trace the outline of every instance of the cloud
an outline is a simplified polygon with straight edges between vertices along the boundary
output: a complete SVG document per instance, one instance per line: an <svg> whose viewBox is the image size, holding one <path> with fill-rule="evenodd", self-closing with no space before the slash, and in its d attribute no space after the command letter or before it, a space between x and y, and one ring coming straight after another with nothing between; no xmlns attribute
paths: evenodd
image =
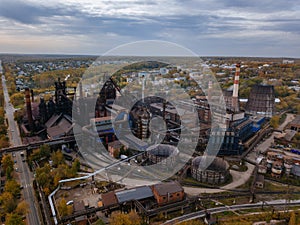
<svg viewBox="0 0 300 225"><path fill-rule="evenodd" d="M125 42L149 39L157 39L176 42L200 52L204 50L208 53L219 51L224 54L227 47L227 53L247 54L257 47L263 46L255 52L260 55L269 53L262 50L267 46L277 45L278 54L286 53L299 56L298 42L300 29L300 9L293 0L282 1L258 0L249 1L239 0L172 0L155 0L151 1L145 0L104 0L100 1L88 0L54 0L46 2L42 0L29 0L25 1L19 0L2 0L0 7L0 47L8 41L4 39L8 37L19 42L18 47L29 44L30 40L58 40L59 49L71 51L71 47L63 47L73 43L74 51L88 52L93 50L93 43L100 52L109 49ZM39 47L30 44L32 49L47 49L47 46ZM53 43L49 51L56 49ZM234 50L233 46L239 46L240 49ZM36 41L40 44L44 41ZM285 43L288 38L289 44ZM26 46L22 49L29 49ZM272 49L271 53L276 54ZM8 45L13 49L13 45ZM280 46L285 46L280 50Z"/></svg>
<svg viewBox="0 0 300 225"><path fill-rule="evenodd" d="M42 5L38 5L30 4L30 3L19 0L3 0L1 1L0 12L0 16L9 19L25 24L36 24L41 23L41 18L44 18L56 16L61 16L72 15L74 16L80 12L79 10L65 8L53 5L54 6L47 7Z"/></svg>
<svg viewBox="0 0 300 225"><path fill-rule="evenodd" d="M298 4L297 1L291 0L279 0L275 1L271 0L253 0L249 1L243 0L225 0L221 1L218 1L222 3L224 7L236 8L236 9L249 11L256 12L264 12L262 13L276 12L284 10L290 10L294 9L297 4Z"/></svg>

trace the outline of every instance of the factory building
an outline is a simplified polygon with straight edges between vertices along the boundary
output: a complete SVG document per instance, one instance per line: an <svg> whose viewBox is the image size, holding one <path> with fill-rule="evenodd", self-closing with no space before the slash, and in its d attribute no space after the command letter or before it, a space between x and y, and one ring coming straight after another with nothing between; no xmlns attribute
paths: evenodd
<svg viewBox="0 0 300 225"><path fill-rule="evenodd" d="M261 116L254 116L250 117L250 120L253 121L252 130L253 133L255 133L259 131L262 127L266 120L265 117Z"/></svg>
<svg viewBox="0 0 300 225"><path fill-rule="evenodd" d="M300 132L300 115L298 115L294 118L296 119L294 119L289 123L288 128L294 131Z"/></svg>
<svg viewBox="0 0 300 225"><path fill-rule="evenodd" d="M133 188L105 193L101 195L101 204L106 207L116 210L127 207L128 205L131 210L133 205L138 206L142 205L146 209L153 209L153 206L161 206L169 204L176 202L182 201L185 199L185 195L184 190L180 184L174 180L170 182L165 182L157 184L150 186L141 186Z"/></svg>
<svg viewBox="0 0 300 225"><path fill-rule="evenodd" d="M28 88L25 88L26 109L26 113L24 117L23 121L20 126L21 132L25 137L23 139L23 143L28 143L32 141L37 141L43 139L55 139L66 136L73 135L72 130L73 124L71 116L72 116L72 98L74 97L74 93L67 93L66 89L67 89L65 80L61 82L59 78L55 83L55 92L54 99L51 97L47 103L45 101L43 97L40 97L40 103L34 101L33 91Z"/></svg>
<svg viewBox="0 0 300 225"><path fill-rule="evenodd" d="M233 90L226 90L223 92L227 110L226 119L227 117L227 127L226 129L223 143L219 152L219 155L240 155L244 152L245 148L245 143L256 133L261 129L265 122L265 117L271 117L274 112L274 102L275 98L274 93L274 87L269 85L255 85L252 89L249 99L246 106L246 112L241 111L239 105L238 96L239 82L240 68L240 64L237 64L235 73L234 80ZM211 138L218 138L218 136Z"/></svg>
<svg viewBox="0 0 300 225"><path fill-rule="evenodd" d="M220 123L224 125L223 127L211 127L211 131L205 133L212 135L207 136L207 140L209 139L214 146L221 142L223 137L223 141L218 155L238 155L242 154L244 150L243 143L244 142L253 135L252 129L253 121L251 121L249 117L246 117L244 112L240 110L238 95L240 70L240 63L236 64L236 69L234 79L234 84L232 90L224 90L223 93L224 99L226 106L226 112L220 111L221 112L215 111L219 108L214 105L214 118L223 122ZM199 112L201 125L205 123L205 119L210 125L211 121L211 116L210 107L207 101L203 98L198 97L195 102L199 105L197 109ZM209 90L208 93L209 93L213 90ZM202 135L202 140L204 137Z"/></svg>
<svg viewBox="0 0 300 225"><path fill-rule="evenodd" d="M181 201L184 200L185 196L184 190L178 182L172 181L174 182L164 183L160 183L152 186L152 190L157 203L159 206L168 204Z"/></svg>
<svg viewBox="0 0 300 225"><path fill-rule="evenodd" d="M243 153L244 149L243 143L247 141L253 134L252 130L253 124L253 122L247 117L243 118L243 119L235 121L232 123L230 125L225 132L225 133L222 145L218 155L240 155ZM212 139L213 143L217 137L218 139L218 136L214 136L213 135Z"/></svg>
<svg viewBox="0 0 300 225"><path fill-rule="evenodd" d="M90 119L90 124L83 127L82 129L84 137L83 140L86 146L87 145L92 146L96 146L96 143L103 143L108 144L108 143L116 140L115 134L112 125L111 116L106 116L108 117L103 117Z"/></svg>
<svg viewBox="0 0 300 225"><path fill-rule="evenodd" d="M59 80L55 82L55 113L58 114L62 113L66 114L70 116L72 115L72 101L69 97L69 95L67 92L66 81L60 81L60 78L57 79ZM72 96L75 94L75 90L74 93L73 92Z"/></svg>

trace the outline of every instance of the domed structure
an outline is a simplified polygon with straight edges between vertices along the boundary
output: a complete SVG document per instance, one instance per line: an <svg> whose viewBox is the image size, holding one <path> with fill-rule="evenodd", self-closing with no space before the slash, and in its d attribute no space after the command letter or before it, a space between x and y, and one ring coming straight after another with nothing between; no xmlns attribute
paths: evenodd
<svg viewBox="0 0 300 225"><path fill-rule="evenodd" d="M179 152L177 148L177 147L171 145L163 144L159 144L151 146L146 150L147 152L147 156L150 162L153 164L161 163L166 165L167 166L171 166L175 163L175 159Z"/></svg>
<svg viewBox="0 0 300 225"><path fill-rule="evenodd" d="M213 158L212 156L200 156L193 159L191 167L191 173L193 178L200 182L211 184L220 184L225 183L229 176L229 166L228 162L221 158L217 157ZM211 162L210 164L208 163Z"/></svg>

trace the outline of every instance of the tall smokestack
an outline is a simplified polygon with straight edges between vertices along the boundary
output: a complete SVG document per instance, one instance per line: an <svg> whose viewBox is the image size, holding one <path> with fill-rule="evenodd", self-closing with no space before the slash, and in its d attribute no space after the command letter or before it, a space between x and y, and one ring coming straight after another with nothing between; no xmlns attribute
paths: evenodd
<svg viewBox="0 0 300 225"><path fill-rule="evenodd" d="M75 102L76 100L76 87L73 87L74 92L73 99Z"/></svg>
<svg viewBox="0 0 300 225"><path fill-rule="evenodd" d="M30 97L30 93L29 88L25 88L25 95L26 107L27 111L28 123L31 130L33 130L34 126L32 114L31 103Z"/></svg>
<svg viewBox="0 0 300 225"><path fill-rule="evenodd" d="M34 93L32 89L31 90L31 101L34 102Z"/></svg>
<svg viewBox="0 0 300 225"><path fill-rule="evenodd" d="M166 108L166 100L163 100L163 113L162 111L163 115L163 120L165 120Z"/></svg>
<svg viewBox="0 0 300 225"><path fill-rule="evenodd" d="M83 91L82 82L79 82L79 98L82 99L83 97Z"/></svg>
<svg viewBox="0 0 300 225"><path fill-rule="evenodd" d="M232 99L232 108L234 112L238 112L239 111L238 96L239 84L240 68L240 63L237 63L236 65L236 69L235 73L234 82L233 92Z"/></svg>

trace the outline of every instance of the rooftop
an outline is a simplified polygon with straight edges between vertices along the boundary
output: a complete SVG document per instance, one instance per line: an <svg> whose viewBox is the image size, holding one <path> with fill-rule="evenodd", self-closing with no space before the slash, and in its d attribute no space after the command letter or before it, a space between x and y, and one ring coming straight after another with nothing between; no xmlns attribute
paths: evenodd
<svg viewBox="0 0 300 225"><path fill-rule="evenodd" d="M300 177L300 165L294 165L291 170L291 173L296 176Z"/></svg>
<svg viewBox="0 0 300 225"><path fill-rule="evenodd" d="M257 179L256 177L256 182L264 182L264 176L262 174L258 174Z"/></svg>
<svg viewBox="0 0 300 225"><path fill-rule="evenodd" d="M297 131L291 130L287 130L289 129L285 130L285 134L286 133L284 137L287 141L291 141L295 135L296 135Z"/></svg>
<svg viewBox="0 0 300 225"><path fill-rule="evenodd" d="M49 127L47 128L47 132L51 139L52 138L56 138L62 136L67 136L65 135L69 134L73 127L71 122L64 117L58 122L59 123L55 126Z"/></svg>
<svg viewBox="0 0 300 225"><path fill-rule="evenodd" d="M57 121L61 116L63 114L58 114L60 115L54 115L47 121L45 125L46 125L47 128L52 127Z"/></svg>
<svg viewBox="0 0 300 225"><path fill-rule="evenodd" d="M157 192L160 196L164 196L168 194L176 193L184 191L181 185L177 182L173 181L173 182L164 183L160 183L160 184L153 185L153 189L157 191Z"/></svg>
<svg viewBox="0 0 300 225"><path fill-rule="evenodd" d="M300 115L297 115L294 120L291 120L293 121L289 124L294 125L300 125Z"/></svg>
<svg viewBox="0 0 300 225"><path fill-rule="evenodd" d="M148 198L153 197L153 193L150 187L146 186L140 186L142 187L138 187L131 189L115 192L116 197L119 203L121 203L133 200L139 200Z"/></svg>
<svg viewBox="0 0 300 225"><path fill-rule="evenodd" d="M198 168L198 169L203 171L208 170L219 172L225 172L229 169L229 165L228 162L223 159L218 157L208 156L199 156L195 158L194 158L192 162L192 166Z"/></svg>
<svg viewBox="0 0 300 225"><path fill-rule="evenodd" d="M113 192L109 192L101 195L102 199L102 202L104 206L108 206L117 204L118 202L114 192L112 191Z"/></svg>
<svg viewBox="0 0 300 225"><path fill-rule="evenodd" d="M122 140L122 142L118 140L108 143L108 146L113 148L116 149L123 147L121 146L128 147L129 146L127 142L126 144L126 142Z"/></svg>

